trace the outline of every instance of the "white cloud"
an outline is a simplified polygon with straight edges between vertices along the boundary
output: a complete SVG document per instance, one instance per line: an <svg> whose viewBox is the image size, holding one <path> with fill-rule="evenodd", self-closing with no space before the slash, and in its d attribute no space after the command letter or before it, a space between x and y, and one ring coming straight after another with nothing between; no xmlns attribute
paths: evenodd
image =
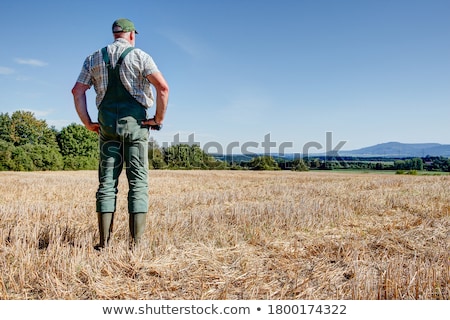
<svg viewBox="0 0 450 320"><path fill-rule="evenodd" d="M0 75L8 75L14 73L14 70L10 68L5 67L1 67L0 65Z"/></svg>
<svg viewBox="0 0 450 320"><path fill-rule="evenodd" d="M19 64L32 65L30 66L42 67L47 65L47 63L39 60L33 59L26 59L16 58L15 61Z"/></svg>
<svg viewBox="0 0 450 320"><path fill-rule="evenodd" d="M58 120L46 120L46 123L50 126L54 126L57 130L61 130L63 127L67 127L69 125L73 123L76 123L76 121L70 120L56 119ZM79 124L81 124L80 122Z"/></svg>
<svg viewBox="0 0 450 320"><path fill-rule="evenodd" d="M27 109L23 109L24 111L31 112L37 117L39 118L44 117L50 114L54 113L54 111L52 110L45 110Z"/></svg>

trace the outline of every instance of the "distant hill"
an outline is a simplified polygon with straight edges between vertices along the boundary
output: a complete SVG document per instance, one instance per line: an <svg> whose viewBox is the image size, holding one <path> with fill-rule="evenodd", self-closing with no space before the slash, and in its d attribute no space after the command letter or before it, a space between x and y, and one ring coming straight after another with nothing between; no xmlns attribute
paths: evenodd
<svg viewBox="0 0 450 320"><path fill-rule="evenodd" d="M450 157L450 144L428 143L410 143L389 142L354 150L339 150L338 155L342 157L381 158L411 158L418 157L422 158L427 156L440 157ZM253 157L264 154L254 154L235 154L231 155L215 154L210 154L214 157L219 160L231 162L232 161L239 163L241 161L248 161ZM271 156L287 159L293 159L302 155L299 153L290 153L286 154L270 153ZM325 157L327 153L311 153L309 156Z"/></svg>
<svg viewBox="0 0 450 320"><path fill-rule="evenodd" d="M386 142L388 143L383 143L372 146L350 151L339 151L340 156L371 156L394 157L414 157L439 156L450 157L450 145L445 145L437 143L414 143L410 144L397 142Z"/></svg>

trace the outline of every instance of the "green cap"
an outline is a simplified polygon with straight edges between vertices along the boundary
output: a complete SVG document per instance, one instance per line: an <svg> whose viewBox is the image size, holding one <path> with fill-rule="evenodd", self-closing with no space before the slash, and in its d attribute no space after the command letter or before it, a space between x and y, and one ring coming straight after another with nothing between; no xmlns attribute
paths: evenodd
<svg viewBox="0 0 450 320"><path fill-rule="evenodd" d="M118 33L135 31L136 35L138 33L135 28L134 23L128 19L122 18L115 20L112 26L112 32L114 33Z"/></svg>

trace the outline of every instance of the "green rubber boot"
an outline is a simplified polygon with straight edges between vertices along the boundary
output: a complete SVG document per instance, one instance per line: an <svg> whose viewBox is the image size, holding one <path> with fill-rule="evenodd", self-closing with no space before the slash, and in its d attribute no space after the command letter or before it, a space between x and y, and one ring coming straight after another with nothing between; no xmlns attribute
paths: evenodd
<svg viewBox="0 0 450 320"><path fill-rule="evenodd" d="M105 247L108 243L110 239L111 234L113 230L113 227L114 213L97 213L98 221L98 226L100 235L100 239L99 244L98 244L94 247L97 251Z"/></svg>
<svg viewBox="0 0 450 320"><path fill-rule="evenodd" d="M141 242L141 239L143 234L145 230L146 222L146 218L147 214L145 213L137 213L133 214L129 214L129 227L132 240L132 244L137 245Z"/></svg>

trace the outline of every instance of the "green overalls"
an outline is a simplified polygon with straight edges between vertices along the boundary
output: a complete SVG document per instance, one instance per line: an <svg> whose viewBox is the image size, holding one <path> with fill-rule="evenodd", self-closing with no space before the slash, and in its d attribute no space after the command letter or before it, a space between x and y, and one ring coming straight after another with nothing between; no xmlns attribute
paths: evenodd
<svg viewBox="0 0 450 320"><path fill-rule="evenodd" d="M96 207L98 214L98 219L100 235L100 243L97 247L104 247L109 239L113 224L118 188L119 177L125 164L126 174L129 186L128 199L129 225L131 237L137 243L144 232L146 214L148 210L148 129L141 126L141 121L147 118L146 108L136 101L123 85L121 81L119 72L123 59L134 47L129 47L123 52L114 68L111 67L109 57L105 47L101 50L108 70L108 84L106 93L99 107L98 119L100 126L99 145L100 149L99 176L99 186L96 196Z"/></svg>

